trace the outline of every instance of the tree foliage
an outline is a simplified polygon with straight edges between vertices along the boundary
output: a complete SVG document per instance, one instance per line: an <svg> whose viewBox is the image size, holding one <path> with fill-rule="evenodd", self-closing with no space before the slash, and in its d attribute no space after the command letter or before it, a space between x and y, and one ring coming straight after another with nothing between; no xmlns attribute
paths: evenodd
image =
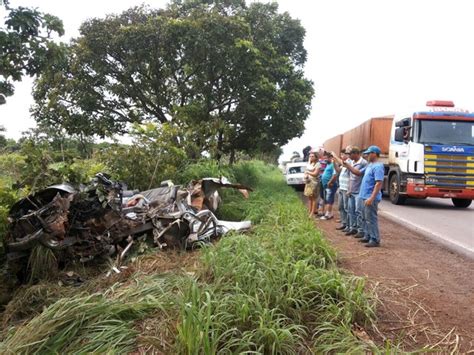
<svg viewBox="0 0 474 355"><path fill-rule="evenodd" d="M141 190L145 190L153 187L159 186L161 181L175 178L182 168L189 163L186 151L185 144L176 140L177 132L175 127L167 123L161 124L149 123L145 125L135 124L131 130L132 144L113 144L99 152L97 159L103 162L108 168L108 172L115 178L127 183L129 188Z"/></svg>
<svg viewBox="0 0 474 355"><path fill-rule="evenodd" d="M303 132L313 94L312 83L303 76L303 67L307 57L303 42L305 32L298 20L292 19L287 13L279 14L277 4L254 3L246 7L244 0L175 0L165 9L156 10L143 7L132 8L119 15L86 21L81 27L79 37L71 42L66 60L53 66L36 82L34 115L41 126L61 126L70 134L105 137L127 132L131 123L158 122L160 127L174 127L179 140L193 143L216 158L228 153L232 155L237 151L249 153L274 150Z"/></svg>
<svg viewBox="0 0 474 355"><path fill-rule="evenodd" d="M20 81L23 76L33 76L42 72L48 67L61 59L64 53L64 46L60 44L55 43L52 38L54 34L61 36L64 34L63 24L60 19L49 14L39 12L38 10L24 7L12 8L9 5L9 1L0 1L0 17L5 17L4 25L0 25L0 99L4 101L4 96L11 96L14 92L13 82Z"/></svg>

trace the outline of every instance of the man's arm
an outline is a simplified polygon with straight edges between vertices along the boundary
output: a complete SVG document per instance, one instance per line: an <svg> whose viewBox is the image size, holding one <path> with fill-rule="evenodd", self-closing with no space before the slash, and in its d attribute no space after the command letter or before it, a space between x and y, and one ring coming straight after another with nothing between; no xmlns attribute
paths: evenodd
<svg viewBox="0 0 474 355"><path fill-rule="evenodd" d="M343 163L346 168L354 174L358 176L362 176L363 174L363 169L362 171L356 168L355 168L350 164L346 162Z"/></svg>
<svg viewBox="0 0 474 355"><path fill-rule="evenodd" d="M382 181L376 181L373 191L370 197L370 198L365 201L365 205L368 206L372 205L372 204L375 199L377 195L380 191L382 187Z"/></svg>
<svg viewBox="0 0 474 355"><path fill-rule="evenodd" d="M334 170L333 174L329 182L328 181L328 186L331 187L332 187L338 176L338 173L337 175L336 170Z"/></svg>
<svg viewBox="0 0 474 355"><path fill-rule="evenodd" d="M334 160L336 160L337 163L341 165L343 164L342 158L341 160L334 152L331 152L332 155Z"/></svg>
<svg viewBox="0 0 474 355"><path fill-rule="evenodd" d="M370 198L366 200L365 205L368 206L372 205L373 202L381 190L384 176L384 170L383 165L382 165L375 167L374 173L374 177L376 182Z"/></svg>

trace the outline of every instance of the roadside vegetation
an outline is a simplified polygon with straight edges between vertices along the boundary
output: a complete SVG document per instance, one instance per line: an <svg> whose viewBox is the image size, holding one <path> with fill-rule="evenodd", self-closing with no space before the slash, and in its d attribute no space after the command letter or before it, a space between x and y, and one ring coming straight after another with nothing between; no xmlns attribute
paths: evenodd
<svg viewBox="0 0 474 355"><path fill-rule="evenodd" d="M57 286L57 282L48 281L22 289L17 296L22 298L22 302L11 303L4 314L4 337L0 347L2 353L126 352L138 349L192 354L249 352L266 353L334 352L357 353L376 350L375 345L357 335L374 320L374 299L364 291L364 280L341 273L336 266L334 253L308 218L304 207L296 194L284 183L278 170L261 162L240 162L232 167L220 167L210 162L190 166L183 173L183 178L220 173L240 182L250 184L255 190L245 202L235 193L228 193L221 212L222 216L234 219L250 218L256 226L246 235L232 234L214 244L189 253L177 253L174 261L165 254L174 252L152 250L129 261L129 272L118 280L108 279L102 274L89 280L79 287ZM158 268L152 261L164 258L170 262ZM30 306L33 317L23 314L23 321L17 315Z"/></svg>
<svg viewBox="0 0 474 355"><path fill-rule="evenodd" d="M171 178L176 184L208 176L224 176L255 189L247 201L236 192L226 191L218 217L231 220L250 219L255 227L247 234L230 234L213 245L190 251L154 250L141 241L128 257L125 271L106 277L113 261L108 260L90 265L57 265L53 252L39 246L30 255L28 284L19 287L3 310L0 354L118 353L138 352L197 354L263 353L282 354L339 352L344 353L380 352L363 330L375 320L375 298L365 290L364 280L341 272L335 262L335 254L314 226L297 195L285 184L278 169L254 158L275 163L283 145L303 133L314 92L311 82L303 76L307 53L303 45L305 32L299 21L279 11L277 3L250 3L240 0L188 1L172 0L164 10L139 7L101 19L90 19L81 25L79 36L68 43L59 43L49 35L63 35L62 20L29 8L12 8L7 0L0 4L6 11L5 24L0 27L0 37L9 59L1 63L0 104L7 104L15 83L25 76L35 76L33 116L38 127L27 132L17 142L0 134L0 239L5 234L9 207L18 199L52 184L67 182L77 185L86 182L100 171L128 184L129 189L145 190ZM130 145L116 140L126 133L131 139ZM109 138L108 142L97 143L99 138ZM0 275L9 277L3 267Z"/></svg>

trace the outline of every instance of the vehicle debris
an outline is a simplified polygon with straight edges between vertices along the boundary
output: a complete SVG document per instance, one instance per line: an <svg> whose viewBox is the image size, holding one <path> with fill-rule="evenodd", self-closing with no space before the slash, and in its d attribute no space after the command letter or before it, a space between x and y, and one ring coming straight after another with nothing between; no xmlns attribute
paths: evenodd
<svg viewBox="0 0 474 355"><path fill-rule="evenodd" d="M88 185L76 187L67 184L55 185L19 200L10 210L8 231L4 243L8 263L17 265L12 269L18 274L25 273L26 264L32 249L39 244L53 250L58 263L82 262L86 263L99 257L109 257L116 256L114 271L119 273L125 257L139 236L147 234L157 248L174 247L189 249L195 247L199 243L208 243L213 239L224 235L231 231L246 231L252 226L250 221L237 222L221 221L214 214L221 202L218 190L222 188L230 188L238 190L246 197L251 189L243 185L230 183L226 178L206 178L191 182L186 188L168 181L156 188L142 192L125 190L123 184L112 180L108 175L99 172Z"/></svg>

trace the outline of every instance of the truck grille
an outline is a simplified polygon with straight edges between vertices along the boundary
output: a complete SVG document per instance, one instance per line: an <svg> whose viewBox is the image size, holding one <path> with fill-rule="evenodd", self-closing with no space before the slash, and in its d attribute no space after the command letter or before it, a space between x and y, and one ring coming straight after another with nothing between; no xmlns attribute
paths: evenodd
<svg viewBox="0 0 474 355"><path fill-rule="evenodd" d="M425 157L424 161L425 171L425 182L427 186L430 186L444 188L474 188L474 155L455 155L448 153L435 153L431 152L431 147L427 146L425 149Z"/></svg>

